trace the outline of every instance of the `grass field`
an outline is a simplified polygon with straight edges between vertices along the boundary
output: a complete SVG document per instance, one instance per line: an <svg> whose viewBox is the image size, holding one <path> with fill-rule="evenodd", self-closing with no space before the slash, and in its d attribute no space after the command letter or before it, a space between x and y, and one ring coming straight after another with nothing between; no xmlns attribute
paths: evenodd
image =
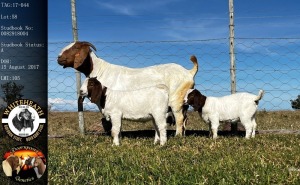
<svg viewBox="0 0 300 185"><path fill-rule="evenodd" d="M144 123L124 121L120 147L112 147L112 140L109 135L101 133L100 120L102 115L97 112L85 112L86 135L80 135L78 127L78 114L74 112L50 112L48 119L48 132L50 136L48 143L48 161L47 165L49 185L54 184L142 184L234 184L300 184L300 111L288 111L272 112L260 111L257 115L258 132L256 138L248 140L243 138L244 132L238 132L238 135L233 135L229 132L222 132L220 127L220 137L215 141L208 137L207 125L200 119L198 114L194 112L188 112L189 120L186 137L174 137L175 126L168 126L168 141L166 146L153 145L154 135L153 127L151 122ZM17 144L6 136L1 138L0 149L2 153L12 145ZM293 134L279 134L260 132L263 130L280 130L299 131ZM0 179L0 184L12 183L1 172ZM0 132L3 132L1 127Z"/></svg>
<svg viewBox="0 0 300 185"><path fill-rule="evenodd" d="M100 113L90 112L85 113L85 119L87 136L80 136L78 129L78 114L71 112L50 112L48 132L53 136L62 136L61 138L49 139L49 154L48 173L49 184L169 184L300 184L300 134L257 134L255 139L246 140L242 136L226 134L214 141L208 137L207 127L195 112L189 112L188 134L184 137L174 137L175 126L168 127L168 142L166 146L153 145L154 135L152 122L144 123L124 121L120 147L112 147L111 137L104 134L95 134L95 128L98 124L101 117ZM282 129L293 130L300 130L300 113L296 111L276 112L269 112L261 111L257 115L258 130Z"/></svg>
<svg viewBox="0 0 300 185"><path fill-rule="evenodd" d="M276 111L272 112L262 111L258 111L256 118L257 126L257 130L268 130L279 129L296 130L300 130L300 111ZM49 135L73 135L79 134L78 121L78 112L49 112L49 124L48 129ZM197 112L188 112L188 119L187 130L208 130L208 127L199 116ZM123 131L140 130L153 130L153 126L152 122L141 123L139 122L133 122L126 120L123 121L122 129ZM84 112L85 124L85 128L87 132L92 132L94 126L99 124L101 117L101 113L97 112ZM175 130L175 126L169 126L167 130ZM222 124L219 128L222 129Z"/></svg>

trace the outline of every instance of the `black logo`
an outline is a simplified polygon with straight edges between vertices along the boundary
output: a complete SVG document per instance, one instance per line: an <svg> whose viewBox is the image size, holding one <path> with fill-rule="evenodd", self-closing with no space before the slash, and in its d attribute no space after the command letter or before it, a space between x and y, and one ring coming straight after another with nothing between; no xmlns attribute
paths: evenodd
<svg viewBox="0 0 300 185"><path fill-rule="evenodd" d="M15 101L9 105L7 107L4 111L2 118L2 122L4 130L11 138L17 141L23 142L27 142L32 140L38 137L42 131L46 123L46 116L41 108L38 104L31 100L24 99L20 99Z"/></svg>

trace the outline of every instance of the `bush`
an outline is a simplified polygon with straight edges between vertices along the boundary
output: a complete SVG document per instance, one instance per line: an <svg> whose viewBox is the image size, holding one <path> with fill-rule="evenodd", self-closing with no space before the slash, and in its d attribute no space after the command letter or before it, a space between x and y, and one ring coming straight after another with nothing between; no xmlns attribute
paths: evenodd
<svg viewBox="0 0 300 185"><path fill-rule="evenodd" d="M291 105L293 109L300 109L300 95L298 95L297 99L293 100L289 100L291 101Z"/></svg>

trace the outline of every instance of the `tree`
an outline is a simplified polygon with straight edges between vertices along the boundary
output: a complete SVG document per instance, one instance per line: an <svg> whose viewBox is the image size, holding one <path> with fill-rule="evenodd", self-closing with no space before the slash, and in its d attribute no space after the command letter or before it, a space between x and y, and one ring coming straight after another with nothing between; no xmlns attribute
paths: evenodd
<svg viewBox="0 0 300 185"><path fill-rule="evenodd" d="M293 109L300 109L300 95L298 95L297 99L293 100L289 100L291 101L291 105Z"/></svg>
<svg viewBox="0 0 300 185"><path fill-rule="evenodd" d="M24 86L22 85L18 85L14 82L6 82L8 83L1 84L2 92L3 90L4 95L3 99L7 104L8 105L14 102L15 100L20 99L23 97L23 93L22 95L21 92L24 88Z"/></svg>

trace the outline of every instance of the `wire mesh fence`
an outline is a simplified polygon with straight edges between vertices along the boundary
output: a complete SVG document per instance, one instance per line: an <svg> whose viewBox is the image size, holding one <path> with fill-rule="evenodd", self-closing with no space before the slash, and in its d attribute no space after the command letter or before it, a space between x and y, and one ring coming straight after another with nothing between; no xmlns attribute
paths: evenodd
<svg viewBox="0 0 300 185"><path fill-rule="evenodd" d="M188 69L192 68L192 62L188 61L191 55L196 55L198 59L199 69L195 79L195 87L205 95L210 96L221 96L230 94L230 80L229 43L228 38L221 38L219 39L199 40L177 41L166 41L120 42L111 42L89 41L97 47L96 55L101 58L111 63L128 67L139 68L154 65L173 62L179 64ZM236 74L237 92L248 92L257 94L260 89L265 90L265 95L259 105L259 109L272 110L292 110L290 99L296 99L300 92L300 38L236 38L235 42ZM67 68L63 69L62 66L58 65L56 59L62 48L66 46L70 42L50 42L48 49L48 100L52 111L77 111L77 102L75 70L72 68ZM96 106L85 100L84 107L86 110L97 111ZM86 78L82 73L82 79Z"/></svg>

